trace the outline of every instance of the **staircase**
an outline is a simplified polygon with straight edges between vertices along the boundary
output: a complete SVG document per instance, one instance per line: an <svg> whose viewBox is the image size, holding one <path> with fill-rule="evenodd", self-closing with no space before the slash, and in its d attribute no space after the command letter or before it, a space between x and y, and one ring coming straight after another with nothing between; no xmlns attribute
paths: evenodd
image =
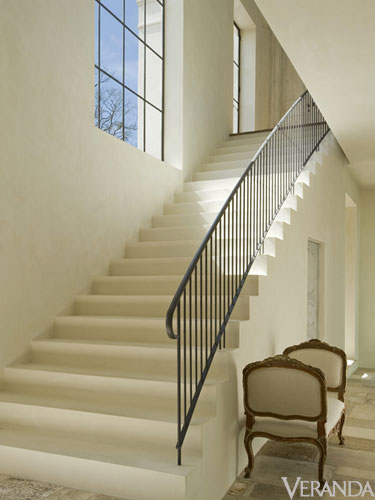
<svg viewBox="0 0 375 500"><path fill-rule="evenodd" d="M139 230L139 241L127 244L125 258L111 261L109 275L94 279L91 294L76 296L74 315L56 317L53 337L34 340L27 356L4 368L4 384L0 393L0 472L50 482L134 500L218 500L237 474L237 459L232 449L226 448L228 438L236 441L238 432L231 422L231 403L225 395L234 390L230 356L239 347L240 323L249 319L249 297L258 293L258 276L267 274L267 256L275 256L275 239L282 239L283 225L290 222L290 214L315 168L318 154L314 155L294 185L294 193L288 197L269 230L232 313L226 329L226 349L218 350L203 387L185 439L182 466L176 464L176 344L165 333L165 314L179 284L196 251L224 203L269 132L260 132L234 136L219 146L203 166L164 209L164 215L153 216L151 228Z"/></svg>
<svg viewBox="0 0 375 500"><path fill-rule="evenodd" d="M266 136L266 132L233 137L221 145L189 182L185 182L182 191L175 194L174 202L165 204L164 215L152 217L152 227L140 230L139 241L127 244L125 258L111 261L109 275L94 279L91 294L76 296L74 315L56 317L53 337L33 341L28 359L10 365L4 369L4 386L0 395L0 471L18 476L42 480L137 500L162 500L192 498L187 494L202 466L202 429L216 417L216 389L227 379L226 352L220 353L211 370L187 439L183 467L176 465L176 362L175 343L167 337L165 330L165 313L193 255L231 190ZM260 255L258 268L248 280L228 330L228 346L236 347L238 343L238 321L249 317L248 296L257 293L257 273L266 273L266 259Z"/></svg>

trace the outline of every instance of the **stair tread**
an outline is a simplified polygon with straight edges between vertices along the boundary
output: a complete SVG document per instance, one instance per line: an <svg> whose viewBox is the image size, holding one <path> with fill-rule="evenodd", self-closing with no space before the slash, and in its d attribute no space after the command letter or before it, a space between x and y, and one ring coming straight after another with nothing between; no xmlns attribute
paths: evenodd
<svg viewBox="0 0 375 500"><path fill-rule="evenodd" d="M177 424L176 408L171 400L168 405L165 400L159 405L150 405L150 408L144 409L144 403L139 399L138 408L136 400L132 399L130 405L126 404L126 400L115 396L109 396L106 394L100 394L100 401L99 403L97 397L89 396L82 391L71 391L71 394L56 394L56 391L48 390L36 386L32 387L19 387L15 390L6 390L0 391L0 403L38 407L77 412L90 413L126 418L130 421L134 420L163 422L169 424ZM196 413L192 419L192 425L200 425L209 421L215 417L214 411L207 407L198 407ZM0 418L0 428L1 426L1 416Z"/></svg>
<svg viewBox="0 0 375 500"><path fill-rule="evenodd" d="M146 342L126 341L122 340L100 339L72 338L56 337L45 339L42 341L33 341L36 342L44 342L53 344L64 343L68 343L80 345L80 344L108 346L133 347L158 348L172 349L176 349L176 344L172 341L174 340L169 338L165 332L165 342Z"/></svg>
<svg viewBox="0 0 375 500"><path fill-rule="evenodd" d="M164 245L171 246L185 246L189 244L200 244L202 240L184 240L183 241L179 240L157 241L141 241L129 243L126 245L131 246L148 246L153 247L166 246ZM171 214L166 214L169 215L173 215Z"/></svg>
<svg viewBox="0 0 375 500"><path fill-rule="evenodd" d="M133 380L141 380L145 382L168 383L176 384L176 375L156 375L152 372L148 373L138 372L132 371L107 369L103 368L102 369L79 366L81 367L59 364L60 365L43 363L21 363L9 365L7 369L11 370L13 369L35 371L46 373L58 373L89 376L94 377L98 377ZM205 384L210 385L214 385L222 382L226 380L226 376L221 376L223 377L207 378Z"/></svg>

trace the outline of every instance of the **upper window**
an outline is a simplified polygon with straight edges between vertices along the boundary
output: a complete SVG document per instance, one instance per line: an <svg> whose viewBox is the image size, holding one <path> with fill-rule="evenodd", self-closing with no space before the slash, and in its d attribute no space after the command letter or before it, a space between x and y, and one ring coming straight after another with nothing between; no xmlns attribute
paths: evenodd
<svg viewBox="0 0 375 500"><path fill-rule="evenodd" d="M164 98L164 0L95 0L96 45L95 50L95 123L101 129L163 160Z"/></svg>
<svg viewBox="0 0 375 500"><path fill-rule="evenodd" d="M234 46L233 61L233 132L238 133L240 129L239 125L240 115L240 30L236 23L234 23L234 32L233 30L234 41L233 48Z"/></svg>

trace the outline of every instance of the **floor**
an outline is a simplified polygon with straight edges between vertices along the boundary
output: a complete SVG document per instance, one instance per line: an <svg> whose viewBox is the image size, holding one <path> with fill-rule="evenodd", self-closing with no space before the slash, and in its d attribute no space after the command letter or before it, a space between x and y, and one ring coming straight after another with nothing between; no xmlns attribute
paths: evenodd
<svg viewBox="0 0 375 500"><path fill-rule="evenodd" d="M364 485L368 480L375 493L375 370L359 370L349 379L346 396L347 419L344 429L345 447L338 446L337 436L333 436L330 441L325 470L325 479L329 482L336 479L341 485L344 480L358 480ZM288 500L289 496L280 478L286 476L294 480L297 475L307 480L316 480L317 463L317 452L313 446L290 445L268 442L256 456L254 469L251 479L244 479L242 473L235 481L223 499L224 500ZM0 474L0 500L116 500L115 498L90 492L74 490L42 482L21 479ZM296 493L292 500L300 500L300 496ZM374 498L370 495L365 494L359 498ZM360 493L357 489L353 488L352 495ZM362 378L364 373L368 374L369 378ZM328 492L323 498L330 498ZM334 498L344 498L342 495Z"/></svg>

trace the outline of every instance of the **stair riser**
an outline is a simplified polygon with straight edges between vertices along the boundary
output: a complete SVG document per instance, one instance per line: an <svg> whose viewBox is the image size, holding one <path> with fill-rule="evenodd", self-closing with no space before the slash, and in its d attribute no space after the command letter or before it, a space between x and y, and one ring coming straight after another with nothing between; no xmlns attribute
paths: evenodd
<svg viewBox="0 0 375 500"><path fill-rule="evenodd" d="M140 230L139 235L139 240L144 242L151 241L165 241L188 240L202 240L205 236L210 226L209 224L201 227L197 226L192 227L186 226L188 227L158 228L144 229ZM172 273L166 273L169 274L174 274Z"/></svg>
<svg viewBox="0 0 375 500"><path fill-rule="evenodd" d="M219 156L231 154L236 154L240 153L247 154L252 157L259 150L259 145L254 143L254 145L248 144L239 144L237 145L230 143L227 145L221 146L216 148L214 152L214 156L218 155Z"/></svg>
<svg viewBox="0 0 375 500"><path fill-rule="evenodd" d="M162 257L160 258L173 257L192 257L200 246L201 240L198 240L193 242L186 241L185 245L174 245L173 242L157 245L150 245L139 243L137 245L127 246L125 254L126 258L155 258Z"/></svg>
<svg viewBox="0 0 375 500"><path fill-rule="evenodd" d="M253 146L247 151L242 151L235 153L219 154L210 156L208 162L204 165L208 165L212 163L218 163L232 161L239 161L243 160L245 161L250 160L257 150L257 146Z"/></svg>
<svg viewBox="0 0 375 500"><path fill-rule="evenodd" d="M213 180L197 181L185 182L183 188L185 192L208 190L217 190L224 189L229 190L229 194L231 192L238 181L239 176L234 176L234 178L229 178Z"/></svg>
<svg viewBox="0 0 375 500"><path fill-rule="evenodd" d="M187 214L201 213L210 212L219 212L223 205L225 201L224 199L222 200L217 200L202 202L178 203L169 204L165 205L164 210L164 215Z"/></svg>
<svg viewBox="0 0 375 500"><path fill-rule="evenodd" d="M183 476L160 472L147 469L124 466L103 461L99 461L31 450L6 446L0 446L0 467L2 472L16 477L44 481L82 490L92 491L123 498L134 498L141 500L185 500L186 481Z"/></svg>
<svg viewBox="0 0 375 500"><path fill-rule="evenodd" d="M189 226L210 225L215 219L217 215L217 211L213 213L187 214L170 215L156 216L152 217L152 227L156 228L161 227L172 227Z"/></svg>
<svg viewBox="0 0 375 500"><path fill-rule="evenodd" d="M99 295L167 295L173 296L178 288L183 276L182 275L175 277L162 277L162 279L154 282L148 277L144 280L140 277L124 282L118 280L112 281L112 278L106 278L96 279L92 287L92 293ZM257 294L257 282L253 280L249 279L246 283L242 293L252 295ZM274 255L274 244L268 243L266 238L265 247L265 251L269 255ZM208 290L210 290L210 281L208 281ZM203 280L203 288L205 289L205 283ZM214 279L213 281L213 291L214 289Z"/></svg>
<svg viewBox="0 0 375 500"><path fill-rule="evenodd" d="M206 171L194 173L192 179L194 181L216 180L225 179L237 178L239 179L246 169L247 165L244 164L239 167L233 168L230 165L225 168L220 169L216 169L212 171Z"/></svg>
<svg viewBox="0 0 375 500"><path fill-rule="evenodd" d="M11 390L13 386L32 387L36 386L41 389L55 392L56 396L67 397L75 397L75 392L83 393L85 398L92 398L96 401L105 395L118 397L123 403L124 412L129 410L131 416L145 416L150 408L154 410L171 408L174 413L176 406L176 381L160 381L144 379L137 379L91 375L42 370L29 370L13 367L5 367L4 372L4 378L5 386ZM208 384L204 386L200 397L201 405L211 411L216 405L216 386Z"/></svg>
<svg viewBox="0 0 375 500"><path fill-rule="evenodd" d="M172 296L166 300L154 301L142 299L138 302L134 301L125 302L124 300L118 301L114 299L106 301L100 300L87 300L83 301L77 299L75 305L75 312L77 315L100 316L111 316L156 317L165 317L166 312L170 304ZM245 295L244 300L239 299L233 312L231 317L234 319L240 319L244 320L249 318L249 309L248 300ZM196 315L194 302L192 304L193 311L193 316L201 317L200 309ZM97 298L97 296L92 296L93 299ZM199 306L200 300L197 301Z"/></svg>
<svg viewBox="0 0 375 500"><path fill-rule="evenodd" d="M128 356L120 357L111 356L75 355L71 354L67 355L35 352L32 359L34 363L52 363L56 366L65 366L67 362L71 368L79 368L83 366L88 366L95 371L104 370L116 374L123 373L124 366L126 366L126 373L130 378L134 375L141 374L142 376L151 380L162 380L166 378L170 380L175 379L177 370L176 363L176 353L171 349L166 349L166 351L170 351L173 356L174 360L166 360L162 359L152 360L145 358L137 358L133 359ZM208 382L212 382L224 380L227 375L226 365L215 362L211 367L207 379ZM194 367L195 365L195 357L193 356L192 361Z"/></svg>
<svg viewBox="0 0 375 500"><path fill-rule="evenodd" d="M152 224L154 228L161 227L195 226L211 224L216 218L218 212L209 212L211 213L182 214L158 216L152 217ZM246 207L247 199L243 197L242 203L238 202L238 207L240 211L234 209L234 213L241 219L241 224L244 224L244 220L247 215ZM289 223L290 217L290 211L286 208L281 208L277 216L279 221L284 221ZM262 204L260 212L263 213L263 202ZM255 199L254 203L257 204L257 200Z"/></svg>
<svg viewBox="0 0 375 500"><path fill-rule="evenodd" d="M62 429L66 431L79 434L93 440L100 438L109 441L122 441L125 447L142 442L153 447L157 446L163 449L167 447L174 447L176 439L176 424L154 420L147 420L107 414L82 411L73 409L7 402L0 402L0 425L5 423L13 425L32 426L40 430L49 430L57 432ZM201 450L201 426L193 424L186 441L187 450L200 454Z"/></svg>
<svg viewBox="0 0 375 500"><path fill-rule="evenodd" d="M218 172L229 170L244 170L249 164L251 160L251 155L247 155L246 158L240 159L241 160L236 159L230 160L232 159L223 159L220 161L212 161L208 163L202 164L202 168L200 173L205 173Z"/></svg>
<svg viewBox="0 0 375 500"><path fill-rule="evenodd" d="M256 132L247 134L243 134L233 135L223 144L234 143L240 143L244 142L248 143L252 143L256 142L260 144L266 139L269 134L270 134L271 130L270 131L262 132Z"/></svg>
<svg viewBox="0 0 375 500"><path fill-rule="evenodd" d="M164 344L172 348L176 348L176 341L167 337L164 318L159 321L159 325L153 320L136 319L131 321L130 320L94 318L76 317L71 317L70 320L63 320L55 322L54 337L62 339L85 340L113 342L118 342L142 345L143 344ZM238 346L238 337L239 331L237 322L230 321L226 329L227 341L226 343L227 347L234 347ZM187 326L189 329L189 324L187 321ZM174 329L177 329L175 324Z"/></svg>
<svg viewBox="0 0 375 500"><path fill-rule="evenodd" d="M190 191L190 192L183 191L175 194L174 199L175 203L186 203L204 201L220 201L225 202L231 192L231 188L221 188L223 189L197 191L197 192Z"/></svg>
<svg viewBox="0 0 375 500"><path fill-rule="evenodd" d="M180 262L169 261L160 259L160 262L148 262L147 259L144 259L145 262L140 262L143 260L125 259L117 261L112 261L110 268L110 275L115 276L149 276L172 275L184 275L191 260L187 258Z"/></svg>

